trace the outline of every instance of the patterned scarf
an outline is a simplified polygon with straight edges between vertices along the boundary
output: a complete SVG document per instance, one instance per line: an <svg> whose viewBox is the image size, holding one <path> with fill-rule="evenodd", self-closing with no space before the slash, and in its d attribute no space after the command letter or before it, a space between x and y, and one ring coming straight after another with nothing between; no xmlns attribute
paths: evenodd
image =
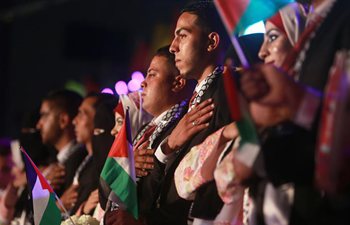
<svg viewBox="0 0 350 225"><path fill-rule="evenodd" d="M188 99L183 101L175 105L170 109L167 112L161 119L161 121L156 127L154 131L150 137L149 140L150 141L149 148L151 147L154 141L163 131L166 128L175 121L186 112L185 109L188 103ZM151 122L141 130L136 137L133 142L133 146L135 146L139 141L148 129L155 125Z"/></svg>
<svg viewBox="0 0 350 225"><path fill-rule="evenodd" d="M306 53L310 47L310 43L315 36L317 31L329 12L333 6L335 2L335 0L328 8L319 15L317 15L309 21L307 26L306 28L299 39L294 48L287 58L282 66L283 69L287 72L292 75L292 76L295 80L299 80L300 72L303 63L306 57Z"/></svg>
<svg viewBox="0 0 350 225"><path fill-rule="evenodd" d="M203 86L202 86L198 92L198 93L191 103L189 108L190 110L197 104L201 102L201 99L204 94L206 91L210 86L218 75L219 74L223 72L224 68L223 66L217 66L212 73L205 78Z"/></svg>

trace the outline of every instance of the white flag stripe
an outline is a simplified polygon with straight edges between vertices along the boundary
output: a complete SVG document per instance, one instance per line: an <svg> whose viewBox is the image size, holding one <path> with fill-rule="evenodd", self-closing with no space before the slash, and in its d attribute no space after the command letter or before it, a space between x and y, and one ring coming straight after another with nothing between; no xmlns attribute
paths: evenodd
<svg viewBox="0 0 350 225"><path fill-rule="evenodd" d="M50 196L50 192L46 189L43 189L40 180L38 176L32 191L33 203L34 217L34 221L35 225L39 225L43 215L47 207L49 200Z"/></svg>
<svg viewBox="0 0 350 225"><path fill-rule="evenodd" d="M135 176L132 176L130 166L131 166L129 162L130 162L128 158L124 157L114 157L114 159L124 170L132 179L134 182L135 183L136 183L136 179Z"/></svg>

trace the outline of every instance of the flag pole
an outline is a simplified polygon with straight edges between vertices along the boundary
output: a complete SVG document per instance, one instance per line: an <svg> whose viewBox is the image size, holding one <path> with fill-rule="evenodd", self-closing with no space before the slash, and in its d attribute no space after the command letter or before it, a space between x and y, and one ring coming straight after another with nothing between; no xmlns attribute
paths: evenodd
<svg viewBox="0 0 350 225"><path fill-rule="evenodd" d="M71 217L66 209L63 204L61 200L57 195L55 192L55 197L57 201L64 211L65 216L69 218L69 219L73 225L76 225L71 218Z"/></svg>
<svg viewBox="0 0 350 225"><path fill-rule="evenodd" d="M233 34L231 34L230 37L231 43L232 43L235 50L240 60L243 67L244 68L246 69L250 66L248 61L238 41L235 35Z"/></svg>
<svg viewBox="0 0 350 225"><path fill-rule="evenodd" d="M54 193L55 197L59 204L63 209L65 214L67 215L65 216L68 216L73 225L76 225L70 217L68 213L68 212L63 205L63 204L60 199L59 199L57 195L53 190L54 189L52 189L53 193ZM30 159L30 163L31 163L36 167L34 163L31 159L27 154L23 147L21 145L19 148L20 152L22 152L26 155L26 159L27 157L29 161ZM47 182L47 183L50 187L51 188L52 188L51 186L46 180L46 179L38 169L38 173L43 177L44 177L45 182Z"/></svg>
<svg viewBox="0 0 350 225"><path fill-rule="evenodd" d="M216 1L214 1L214 3L219 14L226 29L226 30L230 37L231 42L236 52L238 57L240 60L243 67L244 68L246 69L250 67L249 63L238 41L236 37L233 32L231 32L228 26L228 22L224 15L218 2Z"/></svg>

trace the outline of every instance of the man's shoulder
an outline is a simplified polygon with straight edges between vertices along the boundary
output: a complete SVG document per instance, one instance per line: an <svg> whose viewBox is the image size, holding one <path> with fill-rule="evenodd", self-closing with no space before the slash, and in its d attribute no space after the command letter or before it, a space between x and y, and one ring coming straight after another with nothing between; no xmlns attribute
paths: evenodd
<svg viewBox="0 0 350 225"><path fill-rule="evenodd" d="M320 90L323 90L327 82L328 78L329 70L334 61L335 53L339 50L346 49L350 50L350 27L347 22L350 21L350 1L337 0L332 7L331 10L317 31L314 38L310 42L309 48L306 52L306 57L302 64L300 75L300 81L305 84Z"/></svg>
<svg viewBox="0 0 350 225"><path fill-rule="evenodd" d="M83 145L74 143L76 144L71 146L71 151L72 151L70 155L67 160L66 159L65 165L72 166L74 167L75 164L79 164L85 157L87 155L87 151L85 147Z"/></svg>
<svg viewBox="0 0 350 225"><path fill-rule="evenodd" d="M201 102L202 102L207 99L212 98L219 98L223 95L225 91L224 86L223 74L221 73L220 72L212 82L201 98ZM221 101L216 102L220 104L221 104Z"/></svg>

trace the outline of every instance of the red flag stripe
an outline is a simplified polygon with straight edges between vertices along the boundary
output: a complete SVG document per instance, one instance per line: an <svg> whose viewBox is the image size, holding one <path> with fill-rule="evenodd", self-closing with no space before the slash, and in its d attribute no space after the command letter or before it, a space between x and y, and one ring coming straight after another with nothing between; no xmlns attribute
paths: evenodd
<svg viewBox="0 0 350 225"><path fill-rule="evenodd" d="M239 102L237 94L238 92L234 78L229 69L225 67L223 77L224 81L224 85L226 96L227 101L231 116L234 121L239 121L241 118L241 112L239 104Z"/></svg>
<svg viewBox="0 0 350 225"><path fill-rule="evenodd" d="M41 185L43 189L47 189L50 193L54 193L53 189L51 187L43 176L39 170L35 165L34 163L28 155L24 150L23 148L19 149L24 153L25 157L28 159L35 171L40 181Z"/></svg>
<svg viewBox="0 0 350 225"><path fill-rule="evenodd" d="M242 16L246 10L248 6L250 1L248 0L237 0L233 1L221 0L214 0L215 4L216 4L222 19L229 33L233 33Z"/></svg>

